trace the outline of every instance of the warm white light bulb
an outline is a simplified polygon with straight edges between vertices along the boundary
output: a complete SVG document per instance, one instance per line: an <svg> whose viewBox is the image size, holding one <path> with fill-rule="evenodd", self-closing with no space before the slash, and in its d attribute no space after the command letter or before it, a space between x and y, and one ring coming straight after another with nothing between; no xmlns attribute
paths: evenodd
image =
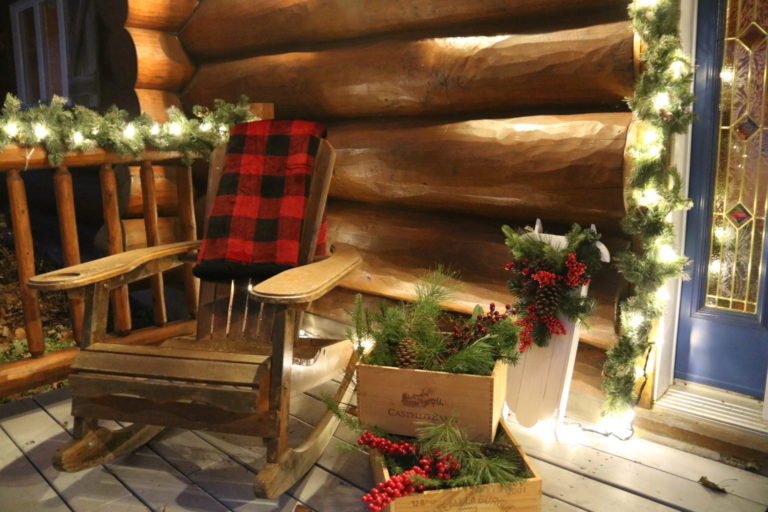
<svg viewBox="0 0 768 512"><path fill-rule="evenodd" d="M630 328L635 329L639 328L642 324L645 318L642 314L638 312L634 312L629 315L628 314L627 323Z"/></svg>
<svg viewBox="0 0 768 512"><path fill-rule="evenodd" d="M645 375L645 371L643 367L639 365L635 365L635 378L636 380L641 378Z"/></svg>
<svg viewBox="0 0 768 512"><path fill-rule="evenodd" d="M653 101L654 108L657 110L661 110L666 109L670 106L671 102L669 94L665 92L662 92L655 95Z"/></svg>
<svg viewBox="0 0 768 512"><path fill-rule="evenodd" d="M720 77L724 84L731 84L733 81L734 77L734 73L732 69L730 68L723 68L723 69L720 74Z"/></svg>
<svg viewBox="0 0 768 512"><path fill-rule="evenodd" d="M653 127L646 127L642 132L641 136L641 140L644 145L650 145L655 144L662 140L663 135L660 129Z"/></svg>
<svg viewBox="0 0 768 512"><path fill-rule="evenodd" d="M84 138L83 134L79 131L75 131L73 134L72 139L75 145L79 145L83 143L84 139Z"/></svg>
<svg viewBox="0 0 768 512"><path fill-rule="evenodd" d="M670 295L666 287L660 287L655 294L655 296L656 300L662 303L665 303L669 301L670 297Z"/></svg>
<svg viewBox="0 0 768 512"><path fill-rule="evenodd" d="M124 128L123 135L128 138L133 138L136 134L136 129L134 125L130 123Z"/></svg>
<svg viewBox="0 0 768 512"><path fill-rule="evenodd" d="M220 133L225 134L228 132L228 129L226 125L220 125L219 128L218 127Z"/></svg>
<svg viewBox="0 0 768 512"><path fill-rule="evenodd" d="M176 136L177 136L181 135L182 131L182 127L180 123L176 122L173 122L168 125L168 131L171 135Z"/></svg>
<svg viewBox="0 0 768 512"><path fill-rule="evenodd" d="M153 124L149 131L151 135L158 135L160 132L160 125L157 123L153 123Z"/></svg>
<svg viewBox="0 0 768 512"><path fill-rule="evenodd" d="M200 125L199 130L202 132L207 132L211 130L212 126L210 123L206 122L205 122Z"/></svg>
<svg viewBox="0 0 768 512"><path fill-rule="evenodd" d="M660 202L661 197L657 190L653 188L647 188L636 194L636 199L639 205L647 207L651 207L656 205Z"/></svg>
<svg viewBox="0 0 768 512"><path fill-rule="evenodd" d="M15 137L18 133L18 126L16 123L10 122L5 125L3 129L8 136L11 137Z"/></svg>
<svg viewBox="0 0 768 512"><path fill-rule="evenodd" d="M687 65L685 61L679 60L674 60L670 65L670 69L673 79L680 79L687 70Z"/></svg>
<svg viewBox="0 0 768 512"><path fill-rule="evenodd" d="M42 124L39 123L34 125L33 130L34 136L39 140L41 140L45 138L49 133L49 132L46 126Z"/></svg>
<svg viewBox="0 0 768 512"><path fill-rule="evenodd" d="M715 259L710 263L709 268L710 273L715 274L719 274L721 269L721 263L719 259Z"/></svg>
<svg viewBox="0 0 768 512"><path fill-rule="evenodd" d="M664 244L659 247L659 259L664 262L672 262L678 259L678 256L675 250L672 246L667 244Z"/></svg>

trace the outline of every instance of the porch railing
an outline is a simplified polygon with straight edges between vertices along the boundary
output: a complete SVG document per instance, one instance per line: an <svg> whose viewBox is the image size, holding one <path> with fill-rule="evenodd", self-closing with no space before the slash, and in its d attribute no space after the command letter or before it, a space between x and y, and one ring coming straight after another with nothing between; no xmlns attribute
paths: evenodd
<svg viewBox="0 0 768 512"><path fill-rule="evenodd" d="M0 365L0 397L65 377L78 349L72 348L46 352L37 291L27 287L28 280L35 275L34 247L28 207L28 197L22 174L52 168L43 147L25 148L10 144L0 154L0 172L5 174L17 261L20 297L22 304L25 331L31 358ZM139 164L147 245L158 245L158 219L153 164L179 164L180 155L172 152L147 151L138 157L124 156L104 150L95 150L87 153L73 152L66 155L61 165L55 168L53 178L64 266L80 264L80 252L71 172L77 172L77 167L98 166L104 221L108 237L108 254L115 254L125 250L119 211L116 176L113 166L117 164ZM121 343L150 343L171 336L191 333L194 329L194 320L167 322L163 276L151 280L154 326L133 331L127 286L114 290L111 297L111 312L114 328ZM178 216L180 241L197 239L191 166L180 166L177 171ZM185 307L193 318L196 312L197 284L191 273L191 263L184 268ZM80 341L84 315L82 299L71 293L68 298L75 340Z"/></svg>

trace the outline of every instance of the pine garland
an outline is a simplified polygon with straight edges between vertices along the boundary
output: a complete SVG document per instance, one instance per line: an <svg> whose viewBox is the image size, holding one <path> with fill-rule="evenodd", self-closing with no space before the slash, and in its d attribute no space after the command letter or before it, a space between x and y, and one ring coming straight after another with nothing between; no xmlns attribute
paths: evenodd
<svg viewBox="0 0 768 512"><path fill-rule="evenodd" d="M452 291L447 284L450 276L440 270L427 273L416 286L417 297L415 301L393 305L381 304L378 311L371 311L363 306L361 295L357 295L355 307L352 317L354 326L349 335L358 347L364 363L381 366L399 366L398 362L407 363L407 367L436 371L490 376L497 360L514 365L520 357L518 329L509 311L500 312L493 303L487 313L477 305L472 316L461 322L450 325L444 331L443 326L452 323L440 305L450 297ZM373 346L367 354L363 353L367 340L373 340Z"/></svg>
<svg viewBox="0 0 768 512"><path fill-rule="evenodd" d="M565 236L567 244L562 248L556 248L540 237L521 230L514 230L507 225L502 228L512 260L504 266L510 273L508 287L518 298L514 311L522 317L516 323L523 329L520 335L520 350L524 351L530 345L546 346L553 334L565 334L565 327L557 318L558 312L575 321L585 322L594 307L594 301L580 295L582 285L588 284L594 274L601 266L600 252L596 244L600 236L592 229L584 229L575 224Z"/></svg>
<svg viewBox="0 0 768 512"><path fill-rule="evenodd" d="M172 107L167 110L169 120L165 123L158 123L145 114L133 118L125 111L113 106L107 109L103 115L80 105L69 106L65 98L55 96L49 104L40 104L24 110L19 99L9 93L5 99L0 118L0 151L13 142L23 147L43 146L47 150L49 163L53 166L59 165L67 151L91 151L98 147L111 150L121 155L138 156L147 149L180 152L184 163L189 163L196 158L208 158L213 148L227 141L230 127L238 123L257 119L249 110L247 97L242 96L236 105L215 99L213 111L200 106L193 107L194 119L188 119L180 109Z"/></svg>
<svg viewBox="0 0 768 512"><path fill-rule="evenodd" d="M682 276L687 259L674 250L673 223L669 220L671 212L690 208L691 202L681 194L681 178L676 168L670 164L668 153L672 136L686 131L691 119L693 69L689 57L682 51L678 29L680 14L680 0L634 0L629 9L633 27L647 47L642 57L644 71L635 85L635 96L627 101L636 119L642 121L638 142L630 148L633 170L629 179L628 212L622 223L624 231L635 238L641 245L639 253L623 253L615 258L620 272L633 286L633 295L620 306L622 331L616 346L609 350L603 370L607 410L621 410L633 406L636 400L636 363L652 346L649 336L653 321L661 315L664 306L657 293L668 279Z"/></svg>

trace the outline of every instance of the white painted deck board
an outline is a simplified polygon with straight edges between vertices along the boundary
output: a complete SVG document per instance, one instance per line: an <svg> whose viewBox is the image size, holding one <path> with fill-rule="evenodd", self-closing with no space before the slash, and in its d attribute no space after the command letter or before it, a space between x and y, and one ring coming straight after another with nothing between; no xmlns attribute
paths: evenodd
<svg viewBox="0 0 768 512"><path fill-rule="evenodd" d="M11 505L19 510L32 510L36 508L42 512L67 512L71 510L27 459L22 452L4 432L0 429L0 511L9 510Z"/></svg>
<svg viewBox="0 0 768 512"><path fill-rule="evenodd" d="M585 476L621 489L630 489L653 500L684 510L693 510L699 512L765 512L765 506L736 495L715 493L696 482L675 474L664 472L646 465L585 446L569 443L550 442L535 433L516 424L511 424L513 433L529 455L543 461L556 465L576 474Z"/></svg>
<svg viewBox="0 0 768 512"><path fill-rule="evenodd" d="M109 511L114 512L142 512L150 510L140 501L114 476L102 467L93 468L76 474L62 473L53 468L51 461L56 449L70 440L71 436L30 398L3 406L12 414L5 415L0 421L2 428L58 493L77 512Z"/></svg>
<svg viewBox="0 0 768 512"><path fill-rule="evenodd" d="M730 493L764 505L768 508L768 479L760 475L723 464L714 460L636 437L624 442L594 434L584 433L579 440L579 444L660 470L666 473L677 475L695 482L703 476L723 487Z"/></svg>

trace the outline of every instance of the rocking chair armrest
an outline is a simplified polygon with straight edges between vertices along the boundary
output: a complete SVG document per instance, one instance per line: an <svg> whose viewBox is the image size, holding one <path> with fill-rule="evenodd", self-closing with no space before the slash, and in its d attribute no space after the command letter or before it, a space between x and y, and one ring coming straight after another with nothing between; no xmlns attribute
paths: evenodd
<svg viewBox="0 0 768 512"><path fill-rule="evenodd" d="M339 244L335 246L335 250L329 258L309 264L287 270L252 287L250 293L258 299L268 303L289 304L298 304L310 302L324 295L338 284L341 279L354 270L362 263L362 259L357 250L351 246Z"/></svg>
<svg viewBox="0 0 768 512"><path fill-rule="evenodd" d="M134 281L159 272L173 268L186 262L182 256L199 248L200 241L186 241L132 250L35 276L27 283L30 288L49 291L74 289L103 282L110 288Z"/></svg>

